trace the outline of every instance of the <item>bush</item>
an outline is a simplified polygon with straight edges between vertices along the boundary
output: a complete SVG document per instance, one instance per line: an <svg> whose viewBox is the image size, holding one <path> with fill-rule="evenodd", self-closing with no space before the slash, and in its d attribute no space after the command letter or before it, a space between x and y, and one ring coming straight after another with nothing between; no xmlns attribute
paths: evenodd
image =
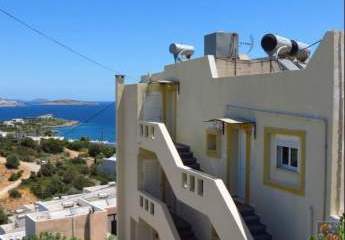
<svg viewBox="0 0 345 240"><path fill-rule="evenodd" d="M8 222L8 216L4 209L0 207L0 225L5 224L9 223Z"/></svg>
<svg viewBox="0 0 345 240"><path fill-rule="evenodd" d="M16 189L13 189L9 191L9 195L11 198L15 198L16 199L21 198L22 194Z"/></svg>
<svg viewBox="0 0 345 240"><path fill-rule="evenodd" d="M114 147L104 146L102 146L101 151L104 156L108 158L114 155L115 153L116 152Z"/></svg>
<svg viewBox="0 0 345 240"><path fill-rule="evenodd" d="M11 175L8 180L11 181L16 181L17 180L22 176L23 170L21 170L19 171L11 174Z"/></svg>
<svg viewBox="0 0 345 240"><path fill-rule="evenodd" d="M91 157L95 157L101 153L101 149L100 145L96 144L90 144L88 148L88 152Z"/></svg>
<svg viewBox="0 0 345 240"><path fill-rule="evenodd" d="M38 145L37 144L33 139L29 138L24 138L21 142L21 144L22 146L34 149L36 149Z"/></svg>
<svg viewBox="0 0 345 240"><path fill-rule="evenodd" d="M49 177L47 176L52 176L56 173L56 169L54 165L52 163L48 162L48 163L42 165L40 171L39 170L39 175Z"/></svg>
<svg viewBox="0 0 345 240"><path fill-rule="evenodd" d="M17 156L13 154L12 154L7 157L5 166L9 169L17 169L19 167L20 163L20 162Z"/></svg>
<svg viewBox="0 0 345 240"><path fill-rule="evenodd" d="M24 240L78 240L77 238L73 237L69 238L65 237L59 233L55 233L43 232L42 234L41 232L39 236L36 235L32 236L27 236L22 239Z"/></svg>
<svg viewBox="0 0 345 240"><path fill-rule="evenodd" d="M76 177L73 182L73 185L76 189L81 190L85 187L89 187L94 185L92 181L91 180L87 178L82 175L80 175Z"/></svg>
<svg viewBox="0 0 345 240"><path fill-rule="evenodd" d="M63 152L64 144L62 141L55 139L48 139L46 140L42 140L41 143L41 147L44 152L54 154L62 153Z"/></svg>
<svg viewBox="0 0 345 240"><path fill-rule="evenodd" d="M86 164L86 160L85 159L80 157L77 157L73 159L70 161L74 164L78 164L85 165Z"/></svg>

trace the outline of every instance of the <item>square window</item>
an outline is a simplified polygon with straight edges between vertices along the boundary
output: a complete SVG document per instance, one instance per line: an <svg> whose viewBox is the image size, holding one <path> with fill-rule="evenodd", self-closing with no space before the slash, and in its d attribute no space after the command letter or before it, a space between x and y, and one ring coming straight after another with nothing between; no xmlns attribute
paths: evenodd
<svg viewBox="0 0 345 240"><path fill-rule="evenodd" d="M292 137L279 135L275 138L276 144L276 163L278 168L281 168L289 170L296 171L298 170L298 153L299 143L297 139Z"/></svg>

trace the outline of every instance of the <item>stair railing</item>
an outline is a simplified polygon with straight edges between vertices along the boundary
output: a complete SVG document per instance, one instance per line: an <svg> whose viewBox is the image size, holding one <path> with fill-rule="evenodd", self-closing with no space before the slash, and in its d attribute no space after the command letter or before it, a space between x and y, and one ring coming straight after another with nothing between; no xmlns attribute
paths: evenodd
<svg viewBox="0 0 345 240"><path fill-rule="evenodd" d="M223 181L207 174L193 169L184 165L164 123L148 122L140 122L138 129L138 143L141 148L154 152L158 159L176 196L179 200L205 214L209 219L217 233L221 239L251 240L253 238L242 219L238 210Z"/></svg>

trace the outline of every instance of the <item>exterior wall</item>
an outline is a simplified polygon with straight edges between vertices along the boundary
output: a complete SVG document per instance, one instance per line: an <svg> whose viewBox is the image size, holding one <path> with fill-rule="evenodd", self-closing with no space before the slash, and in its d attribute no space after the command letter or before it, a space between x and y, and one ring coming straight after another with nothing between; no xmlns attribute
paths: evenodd
<svg viewBox="0 0 345 240"><path fill-rule="evenodd" d="M221 154L219 159L213 159L207 156L205 132L209 126L205 121L219 117L240 117L254 121L256 125L252 138L251 155L249 168L250 176L250 203L254 206L275 239L305 239L315 230L316 223L342 211L344 207L343 193L344 189L344 128L343 94L344 78L342 71L344 57L342 51L344 40L344 33L328 32L305 70L254 75L243 69L243 74L250 74L235 77L231 77L231 71L224 68L227 63L217 61L211 56L166 66L163 72L153 75L152 79L179 80L180 85L176 111L176 141L189 145L205 172L226 181L228 168L227 143L225 135L221 135ZM117 96L118 112L118 194L120 239L130 239L131 216L136 216L137 206L135 194L138 186L137 161L138 152L136 140L138 121L142 115L142 99L146 88L144 84L118 86ZM298 194L264 184L264 127L271 127L304 131L306 140L304 185L303 194ZM158 105L157 100L145 99L153 107L143 111L144 120L149 120L148 115L161 119L158 113L164 106ZM209 229L209 235L212 229L207 221L199 220L195 231ZM195 219L195 213L184 211L189 221ZM264 74L267 69L266 65L257 67ZM207 239L206 234L200 237ZM137 223L139 219L131 219Z"/></svg>
<svg viewBox="0 0 345 240"><path fill-rule="evenodd" d="M305 116L304 121L315 118L317 126L307 132L307 154L306 193L304 197L297 197L293 194L262 185L262 169L253 169L253 164L259 164L263 166L262 156L255 154L263 149L260 132L255 140L253 151L255 155L252 160L251 170L252 178L256 180L257 184L252 180L251 189L265 192L265 195L252 193L251 202L264 217L265 222L269 223L268 228L277 228L269 218L270 207L261 203L268 199L273 199L284 202L289 200L288 209L293 212L293 219L304 219L297 228L288 232L284 235L273 229L275 236L281 239L304 238L315 226L316 222L334 214L339 214L336 205L343 205L340 200L336 200L336 196L340 194L339 187L344 187L340 183L343 178L338 167L343 165L343 155L338 157L341 147L337 146L339 125L338 120L334 118L334 111L340 111L331 106L339 105L338 94L334 90L340 91L339 87L335 86L336 82L344 83L343 76L335 76L336 70L341 66L334 66L335 60L341 54L338 45L343 39L343 33L329 32L312 58L306 70L299 71L232 77L217 77L224 75L224 71L218 72L218 63L210 56L174 65L167 65L164 72L155 75L152 77L170 80L180 80L180 92L177 105L177 141L190 145L203 170L224 179L225 160L217 163L205 155L205 129L209 126L204 121L218 117L229 116L242 107L252 110L238 115L255 120L260 128L264 125L269 126L265 121L259 123L258 116L266 115L267 120L274 113L290 113L295 124L289 127L293 129L306 129L307 127L300 123L299 116ZM277 211L275 219L288 219L289 214L284 211ZM314 217L312 228L309 216L313 212ZM288 128L289 124L280 124L279 127ZM309 138L312 134L317 134L317 138ZM317 153L314 164L312 156ZM313 173L314 167L319 176ZM329 147L329 152L325 147L326 143ZM319 172L325 168L327 172ZM314 210L308 210L312 205ZM343 65L343 56L340 61ZM335 186L338 181L338 190Z"/></svg>
<svg viewBox="0 0 345 240"><path fill-rule="evenodd" d="M145 85L138 84L128 85L124 87L123 83L119 82L117 84L117 192L118 216L118 232L120 240L127 240L131 239L131 220L138 223L138 201L137 197L138 185L138 155L139 153L137 145L137 132L138 120L142 113L141 103L145 89Z"/></svg>
<svg viewBox="0 0 345 240"><path fill-rule="evenodd" d="M36 221L27 216L26 219L26 236L34 235L38 235L43 232L49 232L60 233L67 237L75 237L82 240L94 240L105 239L107 232L107 215L106 211L101 211L88 215L81 215L73 217L69 217L58 219L52 219Z"/></svg>

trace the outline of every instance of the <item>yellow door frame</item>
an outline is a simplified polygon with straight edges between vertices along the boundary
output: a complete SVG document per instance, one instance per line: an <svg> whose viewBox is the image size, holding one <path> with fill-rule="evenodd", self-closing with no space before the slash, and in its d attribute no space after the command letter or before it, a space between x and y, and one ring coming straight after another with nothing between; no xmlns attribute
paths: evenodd
<svg viewBox="0 0 345 240"><path fill-rule="evenodd" d="M233 152L232 150L234 145L234 140L233 136L235 128L236 129L241 129L245 130L246 136L246 144L245 148L246 155L245 159L246 163L245 176L245 200L244 198L245 203L249 203L250 201L250 180L251 172L250 168L251 160L251 152L253 125L249 124L226 124L227 144L227 165L228 163L227 170L227 184L226 184L229 189L230 185L230 177L231 171L230 173L231 166L233 166L234 159L233 158Z"/></svg>

